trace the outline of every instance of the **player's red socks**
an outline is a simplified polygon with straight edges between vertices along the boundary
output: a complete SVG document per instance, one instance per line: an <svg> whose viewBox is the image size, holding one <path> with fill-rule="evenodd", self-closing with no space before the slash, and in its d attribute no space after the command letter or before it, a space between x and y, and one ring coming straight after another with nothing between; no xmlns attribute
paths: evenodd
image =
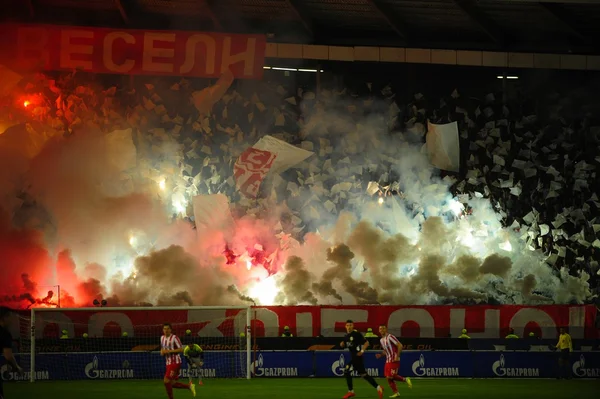
<svg viewBox="0 0 600 399"><path fill-rule="evenodd" d="M397 387L397 386L394 380L389 379L387 380L390 387L391 388L393 393L394 393L398 392Z"/></svg>
<svg viewBox="0 0 600 399"><path fill-rule="evenodd" d="M394 375L394 380L402 382L406 382L406 381L405 377L403 377L399 375Z"/></svg>
<svg viewBox="0 0 600 399"><path fill-rule="evenodd" d="M167 393L169 399L173 399L173 388L170 382L168 383L164 383Z"/></svg>
<svg viewBox="0 0 600 399"><path fill-rule="evenodd" d="M172 387L176 389L190 389L190 385L189 384L185 384L178 382L176 382L172 384Z"/></svg>

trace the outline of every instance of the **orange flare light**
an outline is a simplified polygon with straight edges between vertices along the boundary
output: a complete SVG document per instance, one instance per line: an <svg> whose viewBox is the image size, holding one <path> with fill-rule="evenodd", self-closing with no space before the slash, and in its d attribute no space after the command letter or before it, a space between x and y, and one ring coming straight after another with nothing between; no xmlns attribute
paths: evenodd
<svg viewBox="0 0 600 399"><path fill-rule="evenodd" d="M31 104L29 100L28 102L27 100L23 102L23 106L26 107L27 107Z"/></svg>

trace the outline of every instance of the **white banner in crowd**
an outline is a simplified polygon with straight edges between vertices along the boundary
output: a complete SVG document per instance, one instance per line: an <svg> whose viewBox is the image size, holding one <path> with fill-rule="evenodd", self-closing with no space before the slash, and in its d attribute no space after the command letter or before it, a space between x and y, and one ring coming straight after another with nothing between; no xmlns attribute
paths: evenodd
<svg viewBox="0 0 600 399"><path fill-rule="evenodd" d="M460 162L460 154L459 135L457 122L440 125L433 124L428 121L428 129L426 137L426 147L431 164L439 169L454 172L459 172Z"/></svg>
<svg viewBox="0 0 600 399"><path fill-rule="evenodd" d="M268 174L274 175L278 175L308 158L315 153L297 147L276 138L267 135L260 139L254 146L249 148L241 154L234 166L234 173L236 181L236 187L245 197L256 198L262 182Z"/></svg>
<svg viewBox="0 0 600 399"><path fill-rule="evenodd" d="M193 197L193 208L195 223L198 229L204 227L209 228L213 231L227 231L229 227L234 226L234 221L230 211L230 205L227 196L223 194L215 194L213 195L198 195Z"/></svg>
<svg viewBox="0 0 600 399"><path fill-rule="evenodd" d="M269 174L280 174L292 167L303 161L314 154L314 153L295 146L268 135L260 139L252 148L269 152L276 155L276 157L269 171Z"/></svg>
<svg viewBox="0 0 600 399"><path fill-rule="evenodd" d="M137 167L137 151L132 138L132 128L121 130L115 130L105 135L106 150L111 164L120 171L125 171Z"/></svg>
<svg viewBox="0 0 600 399"><path fill-rule="evenodd" d="M240 193L249 198L257 198L261 183L269 172L277 156L269 151L264 151L251 147L241 154L234 165L234 175L236 183L236 187Z"/></svg>
<svg viewBox="0 0 600 399"><path fill-rule="evenodd" d="M214 85L192 93L192 98L194 105L201 115L205 115L211 112L214 105L223 97L234 81L234 76L230 70L229 70L223 74Z"/></svg>

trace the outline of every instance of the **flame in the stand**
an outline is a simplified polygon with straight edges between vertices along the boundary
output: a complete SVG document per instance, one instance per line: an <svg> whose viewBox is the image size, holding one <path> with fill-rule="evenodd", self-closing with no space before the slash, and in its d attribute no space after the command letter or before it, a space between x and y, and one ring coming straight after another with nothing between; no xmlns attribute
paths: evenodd
<svg viewBox="0 0 600 399"><path fill-rule="evenodd" d="M449 203L449 207L456 217L460 217L463 212L465 208L463 204L458 201L453 199Z"/></svg>
<svg viewBox="0 0 600 399"><path fill-rule="evenodd" d="M499 243L499 248L505 251L509 251L508 252L512 251L512 247L511 243L507 240L506 241L500 244Z"/></svg>
<svg viewBox="0 0 600 399"><path fill-rule="evenodd" d="M34 108L43 104L44 102L43 98L41 95L37 94L32 94L25 96L21 96L16 99L16 101L15 105L20 105L24 107L25 108Z"/></svg>
<svg viewBox="0 0 600 399"><path fill-rule="evenodd" d="M235 264L238 256L227 246L226 246L224 251L223 252L224 257L225 256L227 265L231 265Z"/></svg>
<svg viewBox="0 0 600 399"><path fill-rule="evenodd" d="M279 292L276 281L274 276L271 276L256 283L248 292L248 296L252 298L257 300L258 304L263 305L273 305L276 297Z"/></svg>
<svg viewBox="0 0 600 399"><path fill-rule="evenodd" d="M262 245L258 244L253 248L250 248L244 253L240 255L236 254L227 244L222 254L226 260L226 265L243 264L249 272L254 267L260 266L269 272L269 275L274 274L275 268L273 268L273 259L276 253L269 253L263 249Z"/></svg>

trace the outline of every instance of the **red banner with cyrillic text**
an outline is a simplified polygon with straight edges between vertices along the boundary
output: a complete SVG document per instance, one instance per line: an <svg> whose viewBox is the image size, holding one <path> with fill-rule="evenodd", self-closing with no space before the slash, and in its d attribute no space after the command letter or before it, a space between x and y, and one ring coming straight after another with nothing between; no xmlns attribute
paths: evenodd
<svg viewBox="0 0 600 399"><path fill-rule="evenodd" d="M557 305L547 306L530 306L506 305L502 306L272 306L251 308L251 327L256 336L280 336L285 326L289 326L295 336L305 337L318 336L339 336L343 333L346 320L353 320L356 329L363 332L370 328L376 332L379 325L387 325L390 331L401 337L444 338L449 336L458 337L465 328L471 338L503 338L512 327L518 336L526 336L530 331L543 338L556 338L560 327L567 327L573 339L596 338L595 320L597 311L594 306ZM209 337L236 336L245 330L247 312L237 309L191 309L163 310L159 308L141 308L137 310L121 310L117 308L82 310L59 309L48 311L43 309L36 311L35 332L38 338L49 337L64 329L68 330L70 335L76 337L84 333L94 337L102 337L115 334L114 328L131 336L160 336L163 322L171 322L177 334L183 334L188 328L196 335Z"/></svg>
<svg viewBox="0 0 600 399"><path fill-rule="evenodd" d="M17 72L43 70L80 70L97 73L143 75L168 75L188 77L219 77L226 69L231 69L236 79L261 79L263 72L266 44L266 37L262 35L251 35L201 32L141 30L45 25L9 24L0 25L0 64L5 64Z"/></svg>

